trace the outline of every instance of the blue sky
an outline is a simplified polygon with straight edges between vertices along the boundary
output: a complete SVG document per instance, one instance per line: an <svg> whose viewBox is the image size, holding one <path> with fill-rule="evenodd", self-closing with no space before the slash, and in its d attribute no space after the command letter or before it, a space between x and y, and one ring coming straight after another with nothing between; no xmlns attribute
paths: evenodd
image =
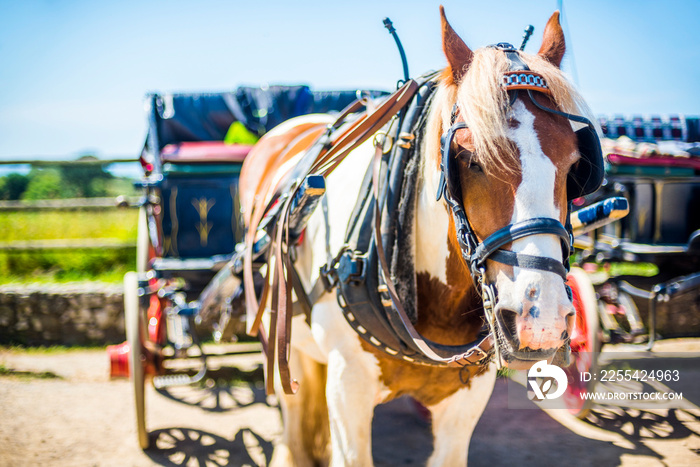
<svg viewBox="0 0 700 467"><path fill-rule="evenodd" d="M519 45L524 28L531 23L536 29L526 51L535 52L539 47L545 22L560 3L556 0L442 1L276 1L171 1L0 0L0 159L25 158L71 158L89 151L104 157L137 155L147 132L142 98L149 91L225 91L243 85L308 83L315 89L393 88L401 73L399 55L381 20L387 15L392 19L406 50L412 75L443 67L446 63L441 51L438 4L443 3L453 27L473 49L503 40ZM700 114L700 26L700 0L631 1L563 0L563 11L569 49L563 64L596 114Z"/></svg>

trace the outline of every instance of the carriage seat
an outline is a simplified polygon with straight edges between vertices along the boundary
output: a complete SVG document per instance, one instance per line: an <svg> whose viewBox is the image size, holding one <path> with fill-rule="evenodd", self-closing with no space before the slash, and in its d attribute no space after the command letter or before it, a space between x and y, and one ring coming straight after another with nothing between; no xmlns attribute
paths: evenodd
<svg viewBox="0 0 700 467"><path fill-rule="evenodd" d="M187 142L166 145L161 152L161 158L164 163L232 163L241 164L253 146L241 144L227 144L221 141L205 141L201 142Z"/></svg>
<svg viewBox="0 0 700 467"><path fill-rule="evenodd" d="M700 202L700 158L697 153L700 148L697 144L680 143L676 153L653 144L643 143L637 144L626 152L621 144L606 156L606 173L610 188L624 187L624 192L630 203L630 215L621 221L622 230L614 234L626 238L630 243L629 248L635 252L655 252L659 251L697 254L700 250L700 212L697 208ZM615 230L611 226L608 230Z"/></svg>
<svg viewBox="0 0 700 467"><path fill-rule="evenodd" d="M654 155L646 157L637 157L614 153L609 153L606 158L611 165L622 166L657 167L682 168L691 169L696 171L700 171L700 157L683 157L667 155Z"/></svg>

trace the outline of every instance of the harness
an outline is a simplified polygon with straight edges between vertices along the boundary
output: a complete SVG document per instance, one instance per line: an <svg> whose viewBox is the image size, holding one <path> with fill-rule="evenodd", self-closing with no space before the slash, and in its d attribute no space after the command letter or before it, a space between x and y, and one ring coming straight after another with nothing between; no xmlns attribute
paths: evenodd
<svg viewBox="0 0 700 467"><path fill-rule="evenodd" d="M499 349L494 343L496 329L494 312L497 296L494 284L486 284L484 278L487 259L522 268L541 270L558 274L565 282L573 240L572 230L569 221L565 227L555 218L535 218L506 226L480 242L471 227L461 200L461 188L452 165L454 161L451 144L456 132L469 126L463 121L456 121L458 112L455 105L451 126L441 139L441 179L437 195L438 200L444 196L452 214L463 259L468 266L477 289L481 294L487 324L480 331L475 342L460 346L447 346L432 342L420 335L413 326L415 318L411 286L415 281L415 271L410 270L408 275L397 266L396 239L411 231L410 217L406 219L400 203L411 204L404 192L415 185L408 168L415 167L416 144L396 147L391 157L381 156L378 148L371 171L375 174L369 184L367 174L346 235L346 244L329 268L338 271L330 282L337 287L338 301L348 322L365 341L384 352L407 361L428 365L445 366L470 366L484 364ZM603 179L602 153L593 124L585 118L545 107L535 100L533 92L550 93L544 78L530 70L520 58L517 50L508 44L497 44L497 48L505 52L511 65L503 78L503 87L510 95L511 105L517 98L517 92L524 92L541 109L587 125L577 133L582 162L567 181L568 198L573 199L597 190ZM502 249L504 245L524 237L544 234L560 237L563 257L561 262L547 257L527 255ZM421 83L399 134L421 135L420 111L427 106L434 84L431 80L435 76L426 76ZM389 220L380 213L398 213ZM381 164L385 159L389 169L384 169Z"/></svg>
<svg viewBox="0 0 700 467"><path fill-rule="evenodd" d="M289 374L287 358L291 320L291 290L284 284L290 284L307 310L322 295L336 288L338 302L348 323L366 342L390 355L411 362L434 366L464 367L485 364L498 350L494 312L496 288L484 280L486 259L518 267L553 272L565 279L572 242L571 226L549 218L531 219L504 227L480 242L471 228L461 198L461 188L454 168L451 144L456 132L467 127L467 122L457 120L458 111L455 106L451 126L442 137L441 179L436 199L444 197L453 216L462 256L482 297L486 321L474 342L460 346L440 345L421 336L415 328L415 270L403 260L403 245L412 230L415 198L415 177L418 165L418 137L421 133L437 74L433 73L408 82L388 99L391 103L382 113L382 118L370 118L375 124L357 136L353 130L346 131L340 139L351 140L342 151L337 150L330 133L308 153L316 153L302 172L327 174L337 166L345 155L385 124L384 129L375 136L375 156L365 175L359 197L347 228L345 245L322 269L320 278L308 293L301 287L290 257L289 236L284 232L286 205L275 227L276 248L270 256L276 258L272 281L267 281L259 303L254 298L248 303L249 321L254 332L262 327L261 320L270 282L272 282L272 321L269 337L260 336L268 359L266 380L270 391L273 378L272 370L276 359L285 392L295 392L296 388ZM511 67L503 76L503 89L510 94L511 105L517 98L519 92L525 92L538 108L586 125L576 132L581 159L566 181L569 200L591 193L601 185L603 177L602 151L593 124L586 118L546 107L535 99L533 92L550 93L547 84L541 76L529 70L511 45L503 43L495 46L506 53ZM501 249L506 244L524 237L544 234L560 237L564 262L544 257L521 254ZM288 199L294 198L295 185Z"/></svg>
<svg viewBox="0 0 700 467"><path fill-rule="evenodd" d="M487 327L482 327L475 341L467 345L455 346L443 345L429 340L420 335L413 325L417 316L415 265L412 261L412 235L415 212L416 183L419 166L419 144L432 94L436 86L436 72L416 79L418 91L403 115L379 133L374 159L367 171L345 235L345 244L337 256L325 269L327 291L337 287L337 298L346 320L365 342L386 353L409 362L435 366L461 366L481 363L488 357L493 346Z"/></svg>

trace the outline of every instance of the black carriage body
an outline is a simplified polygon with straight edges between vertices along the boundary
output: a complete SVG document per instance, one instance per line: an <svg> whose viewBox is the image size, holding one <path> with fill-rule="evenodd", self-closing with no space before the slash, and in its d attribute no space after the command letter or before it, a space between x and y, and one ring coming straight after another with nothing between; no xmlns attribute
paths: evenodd
<svg viewBox="0 0 700 467"><path fill-rule="evenodd" d="M700 272L700 119L696 117L671 116L663 117L600 118L601 126L609 144L606 148L606 184L594 197L623 196L629 201L630 212L625 218L605 226L596 233L594 253L599 261L653 263L658 269L658 274L651 277L627 275L616 278L645 291L666 290L666 285L679 281L680 286L664 297L659 297L659 315L655 323L650 323L650 300L645 296L633 296L643 321L656 328L663 337L700 335L700 287L695 286L695 278Z"/></svg>
<svg viewBox="0 0 700 467"><path fill-rule="evenodd" d="M379 91L312 91L307 85L290 86L240 87L233 91L218 93L152 93L146 97L148 133L140 160L145 172L142 184L146 191L145 206L148 216L148 240L151 251L149 266L165 277L183 277L189 281L188 291L194 295L202 289L234 251L236 244L242 240L242 227L239 214L238 181L242 163L254 140L285 120L305 114L338 112L362 95L376 97L387 93ZM235 122L249 141L228 143L224 141Z"/></svg>
<svg viewBox="0 0 700 467"><path fill-rule="evenodd" d="M240 167L237 163L230 166L205 167L211 172L193 171L198 166L189 166L166 169L166 175L161 185L163 248L161 256L171 258L204 258L231 253L236 243L242 239L241 227L237 215L239 208L237 188Z"/></svg>

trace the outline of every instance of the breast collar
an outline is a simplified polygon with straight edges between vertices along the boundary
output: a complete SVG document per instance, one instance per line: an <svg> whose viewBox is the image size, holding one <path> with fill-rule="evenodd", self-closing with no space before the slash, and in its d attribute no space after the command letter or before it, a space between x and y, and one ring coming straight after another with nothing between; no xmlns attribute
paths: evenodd
<svg viewBox="0 0 700 467"><path fill-rule="evenodd" d="M436 198L444 197L452 213L463 258L469 267L473 279L478 289L483 285L486 260L490 259L503 264L555 273L565 281L568 270L573 237L567 214L567 228L559 220L551 218L532 218L503 227L479 242L468 220L461 197L461 187L452 167L454 157L451 150L451 144L456 132L469 127L465 121L457 121L458 108L456 103L453 108L451 126L441 138L441 176ZM533 92L552 94L543 77L529 69L519 56L519 52L511 44L499 43L493 47L505 52L510 63L509 70L503 74L502 86L510 96L510 106L514 103L520 91L525 91L535 105L542 110L562 116L570 120L583 123L593 128L592 123L584 117L563 112L541 105L533 96ZM543 234L554 235L560 238L563 257L561 262L548 257L527 255L502 249L503 245L525 237Z"/></svg>

